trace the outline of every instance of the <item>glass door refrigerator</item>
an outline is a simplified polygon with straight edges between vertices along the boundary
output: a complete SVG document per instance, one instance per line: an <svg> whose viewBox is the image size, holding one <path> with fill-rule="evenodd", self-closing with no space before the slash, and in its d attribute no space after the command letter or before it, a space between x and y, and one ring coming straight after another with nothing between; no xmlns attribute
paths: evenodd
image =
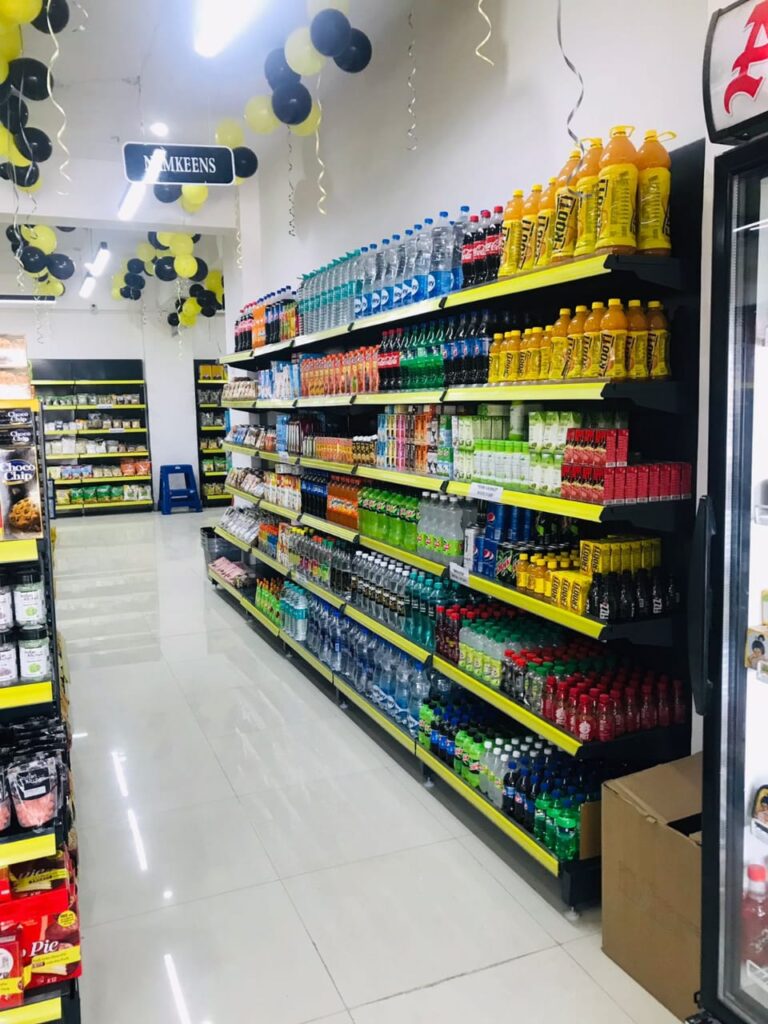
<svg viewBox="0 0 768 1024"><path fill-rule="evenodd" d="M696 706L704 715L703 873L701 1020L713 1018L726 1024L768 1024L768 665L768 139L763 138L729 151L715 160L708 496L700 499L695 536L696 554L692 563L690 654Z"/></svg>

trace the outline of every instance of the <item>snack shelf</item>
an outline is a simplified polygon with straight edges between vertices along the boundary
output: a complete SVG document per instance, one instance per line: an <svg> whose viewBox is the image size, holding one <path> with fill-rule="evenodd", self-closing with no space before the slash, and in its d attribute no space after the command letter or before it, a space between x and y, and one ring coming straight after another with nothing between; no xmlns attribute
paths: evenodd
<svg viewBox="0 0 768 1024"><path fill-rule="evenodd" d="M224 407L219 403L198 403L197 408L200 409L220 409Z"/></svg>
<svg viewBox="0 0 768 1024"><path fill-rule="evenodd" d="M257 408L257 400L253 399L222 399L222 407L227 409L244 410Z"/></svg>
<svg viewBox="0 0 768 1024"><path fill-rule="evenodd" d="M231 504L232 498L230 494L216 490L210 482L216 476L226 476L226 469L206 471L204 467L206 459L217 452L222 452L221 443L227 430L228 416L226 412L220 412L219 418L223 422L215 423L204 423L209 414L205 410L217 409L222 411L221 392L210 395L202 394L199 388L208 388L213 385L223 385L226 381L208 381L203 379L203 373L212 365L213 360L194 359L193 364L195 414L198 442L198 475L200 498L203 507L220 507ZM202 447L210 440L215 440L219 446L215 450ZM213 398L213 402L199 403L200 397Z"/></svg>
<svg viewBox="0 0 768 1024"><path fill-rule="evenodd" d="M125 452L87 453L45 454L46 461L59 460L67 461L79 459L110 458L140 458L149 457L150 453L146 450L141 451Z"/></svg>
<svg viewBox="0 0 768 1024"><path fill-rule="evenodd" d="M263 460L288 464L295 465L299 463L299 457L284 453L260 451L256 454Z"/></svg>
<svg viewBox="0 0 768 1024"><path fill-rule="evenodd" d="M104 410L125 410L129 411L136 410L144 410L148 407L142 403L140 404L87 404L83 405L79 404L75 406L67 407L57 406L59 407L47 407L45 411L51 411L57 408L71 408L77 410L89 411Z"/></svg>
<svg viewBox="0 0 768 1024"><path fill-rule="evenodd" d="M283 642L298 654L319 674L328 681L333 682L334 677L331 669L314 656L305 646L291 637L281 629L278 635Z"/></svg>
<svg viewBox="0 0 768 1024"><path fill-rule="evenodd" d="M215 493L213 494L205 494L205 501L231 501L231 496L225 493Z"/></svg>
<svg viewBox="0 0 768 1024"><path fill-rule="evenodd" d="M225 441L222 446L222 450L233 453L244 454L254 458L259 455L258 450L247 446L244 446Z"/></svg>
<svg viewBox="0 0 768 1024"><path fill-rule="evenodd" d="M7 837L0 837L0 868L31 860L54 855L59 845L59 837L63 837L63 830L51 826L43 828L22 836L17 834Z"/></svg>
<svg viewBox="0 0 768 1024"><path fill-rule="evenodd" d="M558 876L560 872L560 862L552 853L536 841L531 835L502 813L460 779L429 751L417 744L415 750L417 759L427 766L432 773L442 780L534 859L553 875Z"/></svg>
<svg viewBox="0 0 768 1024"><path fill-rule="evenodd" d="M94 386L121 385L144 385L146 380L142 379L113 379L107 380L77 379L72 382L77 386L83 385ZM42 382L34 381L35 385Z"/></svg>
<svg viewBox="0 0 768 1024"><path fill-rule="evenodd" d="M354 543L358 540L359 534L357 531L306 513L302 513L300 519L301 525L320 530L330 535L337 537L350 543Z"/></svg>
<svg viewBox="0 0 768 1024"><path fill-rule="evenodd" d="M337 675L333 673L333 684L345 696L347 700L354 704L403 747L413 754L415 747L415 741L407 732L396 725L393 721L383 714L344 680Z"/></svg>
<svg viewBox="0 0 768 1024"><path fill-rule="evenodd" d="M394 646L405 652L419 662L424 663L430 659L431 655L429 651L411 641L396 631L372 618L351 604L345 604L344 609L344 615L349 618L359 623Z"/></svg>
<svg viewBox="0 0 768 1024"><path fill-rule="evenodd" d="M204 425L200 426L200 430L206 432L210 432L223 431L227 430L226 424L220 424L218 425Z"/></svg>
<svg viewBox="0 0 768 1024"><path fill-rule="evenodd" d="M223 386L227 383L227 379L215 380L204 379L197 376L196 383L200 385L215 386Z"/></svg>
<svg viewBox="0 0 768 1024"><path fill-rule="evenodd" d="M66 513L72 511L86 511L90 509L121 508L133 507L140 508L152 507L155 502L151 499L143 499L130 501L124 500L105 502L74 503L56 506L56 514Z"/></svg>
<svg viewBox="0 0 768 1024"><path fill-rule="evenodd" d="M95 429L49 430L44 432L44 438L62 436L73 436L88 435L90 436L108 434L116 434L147 433L145 426L144 428L113 428Z"/></svg>
<svg viewBox="0 0 768 1024"><path fill-rule="evenodd" d="M204 470L203 475L207 477L225 477L229 474L227 470L216 470L212 471L208 470Z"/></svg>
<svg viewBox="0 0 768 1024"><path fill-rule="evenodd" d="M278 516L289 519L292 522L297 522L301 513L286 509L281 506L263 499L259 502L259 507L266 511Z"/></svg>
<svg viewBox="0 0 768 1024"><path fill-rule="evenodd" d="M245 552L251 552L251 546L246 542L238 538L220 526L216 526L214 526L214 531L217 535Z"/></svg>
<svg viewBox="0 0 768 1024"><path fill-rule="evenodd" d="M53 684L50 680L45 682L25 683L0 688L0 711L8 711L38 705L51 704L54 700Z"/></svg>
<svg viewBox="0 0 768 1024"><path fill-rule="evenodd" d="M7 564L37 561L39 556L37 541L33 539L28 540L10 540L0 541L0 564Z"/></svg>
<svg viewBox="0 0 768 1024"><path fill-rule="evenodd" d="M241 591L234 587L226 581L213 570L209 567L208 572L209 578L222 588L239 602L241 602L243 595Z"/></svg>
<svg viewBox="0 0 768 1024"><path fill-rule="evenodd" d="M0 1024L55 1024L65 1021L61 995L52 996L44 991L41 995L28 997L21 1006L15 1007L0 1011Z"/></svg>
<svg viewBox="0 0 768 1024"><path fill-rule="evenodd" d="M75 479L60 479L49 478L52 483L56 486L79 486L95 484L115 484L135 482L147 482L152 480L151 475L134 475L132 476L102 477L82 477Z"/></svg>

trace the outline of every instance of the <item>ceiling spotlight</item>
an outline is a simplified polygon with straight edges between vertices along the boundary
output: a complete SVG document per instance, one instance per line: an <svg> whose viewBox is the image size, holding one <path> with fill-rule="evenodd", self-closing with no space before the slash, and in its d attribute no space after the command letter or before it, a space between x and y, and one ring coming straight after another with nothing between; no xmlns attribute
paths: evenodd
<svg viewBox="0 0 768 1024"><path fill-rule="evenodd" d="M248 28L264 6L264 0L197 0L197 9L195 21L194 48L200 56L211 58L217 55L228 46L239 35Z"/></svg>
<svg viewBox="0 0 768 1024"><path fill-rule="evenodd" d="M162 138L166 138L169 132L168 124L158 121L153 123L149 126L149 130L157 137Z"/></svg>
<svg viewBox="0 0 768 1024"><path fill-rule="evenodd" d="M94 290L96 283L96 278L89 273L85 278L79 292L79 296L85 299L90 297Z"/></svg>
<svg viewBox="0 0 768 1024"><path fill-rule="evenodd" d="M85 264L85 269L95 278L101 276L111 257L111 254L106 242L102 242L92 262Z"/></svg>

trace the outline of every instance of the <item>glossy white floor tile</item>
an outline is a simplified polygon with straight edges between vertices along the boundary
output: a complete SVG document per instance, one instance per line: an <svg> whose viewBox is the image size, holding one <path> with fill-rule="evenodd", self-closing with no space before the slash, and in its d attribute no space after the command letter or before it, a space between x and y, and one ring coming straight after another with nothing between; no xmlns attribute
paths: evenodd
<svg viewBox="0 0 768 1024"><path fill-rule="evenodd" d="M80 842L84 963L83 1024L187 1024L426 1024L517 1018L535 1024L671 1024L672 1017L601 953L597 910L571 922L546 880L527 860L503 858L472 832L477 827L451 792L427 789L360 726L360 720L307 678L297 657L289 661L216 594L207 579L198 531L220 514L161 516L155 514L58 523L57 557L58 625L68 642L72 687L73 761Z"/></svg>

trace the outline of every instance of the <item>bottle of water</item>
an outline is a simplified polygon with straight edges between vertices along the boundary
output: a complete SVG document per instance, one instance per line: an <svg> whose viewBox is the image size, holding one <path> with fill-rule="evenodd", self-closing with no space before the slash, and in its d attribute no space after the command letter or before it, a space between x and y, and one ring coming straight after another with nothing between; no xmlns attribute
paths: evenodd
<svg viewBox="0 0 768 1024"><path fill-rule="evenodd" d="M385 264L384 241L388 244L388 240L382 240L382 247L375 247L375 273L372 291L372 316L381 312L381 295L383 286L384 270Z"/></svg>
<svg viewBox="0 0 768 1024"><path fill-rule="evenodd" d="M440 211L438 223L432 228L431 235L432 245L430 275L428 285L428 298L437 297L447 294L453 289L454 240L453 230L449 222L447 211Z"/></svg>
<svg viewBox="0 0 768 1024"><path fill-rule="evenodd" d="M381 262L381 271L379 279L380 295L379 313L384 313L390 310L390 304L394 291L394 277L392 277L390 291L390 273L394 273L395 267L392 266L393 256L396 261L396 256L391 247L391 240L387 238L382 239Z"/></svg>
<svg viewBox="0 0 768 1024"><path fill-rule="evenodd" d="M433 223L432 218L425 218L423 229L419 231L417 238L417 252L415 272L416 282L416 289L415 302L426 300L429 296L429 279L431 270L432 250L432 240L431 231Z"/></svg>
<svg viewBox="0 0 768 1024"><path fill-rule="evenodd" d="M405 304L404 297L404 272L406 256L406 243L399 234L394 234L392 239L397 241L396 253L397 257L395 276L393 304L395 308L399 308Z"/></svg>
<svg viewBox="0 0 768 1024"><path fill-rule="evenodd" d="M405 250L405 260L403 272L402 305L408 305L415 301L417 290L416 272L417 250L417 233L422 225L415 225L415 229L405 229L406 240L404 244Z"/></svg>
<svg viewBox="0 0 768 1024"><path fill-rule="evenodd" d="M465 235L466 235L469 222L469 215L470 207L467 205L461 205L458 219L454 222L453 229L453 290L460 290L463 286L462 253Z"/></svg>
<svg viewBox="0 0 768 1024"><path fill-rule="evenodd" d="M363 314L364 276L365 260L368 250L368 246L364 246L355 251L353 278L352 277L354 287L352 299L352 318L355 320L362 318Z"/></svg>
<svg viewBox="0 0 768 1024"><path fill-rule="evenodd" d="M398 725L406 729L408 720L408 713L411 695L411 670L407 656L401 656L396 677L392 715Z"/></svg>
<svg viewBox="0 0 768 1024"><path fill-rule="evenodd" d="M398 273L398 253L400 241L400 234L392 234L390 245L385 255L385 277L384 282L385 286L386 298L382 311L394 309L398 304L397 271Z"/></svg>
<svg viewBox="0 0 768 1024"><path fill-rule="evenodd" d="M378 311L379 297L375 290L376 268L376 259L378 247L375 243L371 243L368 248L364 264L363 288L362 311L362 316L367 317Z"/></svg>
<svg viewBox="0 0 768 1024"><path fill-rule="evenodd" d="M410 698L408 707L407 726L409 732L414 738L418 735L420 710L423 703L429 698L430 688L423 665L417 664L412 672Z"/></svg>

